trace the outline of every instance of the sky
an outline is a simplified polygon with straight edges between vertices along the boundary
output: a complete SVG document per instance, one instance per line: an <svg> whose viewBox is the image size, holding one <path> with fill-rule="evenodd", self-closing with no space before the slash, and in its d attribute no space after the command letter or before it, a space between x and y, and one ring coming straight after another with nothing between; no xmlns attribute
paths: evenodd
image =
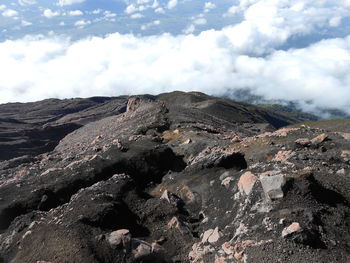
<svg viewBox="0 0 350 263"><path fill-rule="evenodd" d="M190 91L199 91L218 96L233 94L238 90L244 90L268 100L287 100L297 103L303 110L316 113L329 109L338 109L350 115L350 0L223 0L211 1L189 0L38 0L1 0L0 5L0 103L34 101L53 97L60 98L146 94L156 94L175 90Z"/></svg>

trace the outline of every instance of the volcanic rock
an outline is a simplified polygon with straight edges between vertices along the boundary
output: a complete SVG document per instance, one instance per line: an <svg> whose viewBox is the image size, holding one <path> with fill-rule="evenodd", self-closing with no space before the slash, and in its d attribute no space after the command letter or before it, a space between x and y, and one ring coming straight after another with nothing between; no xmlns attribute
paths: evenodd
<svg viewBox="0 0 350 263"><path fill-rule="evenodd" d="M299 223L295 222L293 223L289 226L283 229L282 233L282 237L286 237L294 233L302 230L302 229Z"/></svg>
<svg viewBox="0 0 350 263"><path fill-rule="evenodd" d="M250 172L245 172L240 178L238 183L238 187L241 193L246 193L244 194L248 195L252 192L254 185L257 180L257 176Z"/></svg>
<svg viewBox="0 0 350 263"><path fill-rule="evenodd" d="M286 184L287 180L286 179L283 175L276 175L272 176L260 176L260 178L259 179L262 185L265 194L268 199L273 200L279 199L284 197L284 189L283 189Z"/></svg>
<svg viewBox="0 0 350 263"><path fill-rule="evenodd" d="M0 263L65 262L103 263L125 262L235 262L239 261L252 263L263 262L350 262L349 249L350 240L349 219L350 209L349 178L350 152L349 127L345 126L342 130L334 130L334 122L323 122L320 129L315 122L312 126L280 127L297 122L294 118L255 106L212 97L196 92L173 92L156 96L144 95L130 97L59 100L46 100L38 103L0 105Z"/></svg>

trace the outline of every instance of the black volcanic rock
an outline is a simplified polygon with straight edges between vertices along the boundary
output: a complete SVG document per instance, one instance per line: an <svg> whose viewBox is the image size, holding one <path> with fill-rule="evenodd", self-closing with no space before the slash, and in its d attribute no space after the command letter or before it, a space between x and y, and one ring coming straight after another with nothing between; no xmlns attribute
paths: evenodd
<svg viewBox="0 0 350 263"><path fill-rule="evenodd" d="M126 97L114 98L95 97L88 99L69 99L65 100L51 99L33 103L18 103L0 104L0 160L5 160L27 154L35 155L53 150L58 143L64 136L87 123L124 112L126 108Z"/></svg>
<svg viewBox="0 0 350 263"><path fill-rule="evenodd" d="M133 97L77 99L73 100L48 100L37 103L3 105L0 130L3 135L0 146L11 151L2 151L0 166L0 262L181 262L350 262L350 202L349 187L350 133L306 127L275 129L292 121L260 108L194 92L188 93L174 92L155 96L145 95ZM311 144L300 145L300 139L308 140Z"/></svg>

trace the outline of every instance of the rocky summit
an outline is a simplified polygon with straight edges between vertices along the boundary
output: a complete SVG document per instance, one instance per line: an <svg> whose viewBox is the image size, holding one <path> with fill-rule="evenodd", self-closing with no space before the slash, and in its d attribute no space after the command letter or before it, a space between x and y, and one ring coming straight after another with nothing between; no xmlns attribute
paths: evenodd
<svg viewBox="0 0 350 263"><path fill-rule="evenodd" d="M197 92L174 92L155 96L146 95L127 97L60 100L49 100L33 103L0 104L0 263L38 263L189 262L193 263L208 262L218 263L231 262L259 263L264 262L350 262L350 125L333 125L337 121L298 125L298 118L264 108L208 96Z"/></svg>

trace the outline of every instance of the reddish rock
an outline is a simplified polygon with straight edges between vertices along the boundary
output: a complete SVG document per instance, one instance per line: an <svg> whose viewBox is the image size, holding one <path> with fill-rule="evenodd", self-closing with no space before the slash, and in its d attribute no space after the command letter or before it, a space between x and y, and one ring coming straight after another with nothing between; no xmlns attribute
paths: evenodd
<svg viewBox="0 0 350 263"><path fill-rule="evenodd" d="M299 223L297 222L292 223L290 226L289 226L283 229L282 233L282 237L286 237L294 233L302 230L302 229Z"/></svg>
<svg viewBox="0 0 350 263"><path fill-rule="evenodd" d="M343 150L341 153L341 159L342 157L345 161L349 161L350 157L350 150Z"/></svg>
<svg viewBox="0 0 350 263"><path fill-rule="evenodd" d="M224 252L228 255L234 254L235 253L235 249L234 246L233 246L228 242L226 242L222 244L222 248Z"/></svg>
<svg viewBox="0 0 350 263"><path fill-rule="evenodd" d="M301 139L297 139L295 142L295 144L303 147L307 147L311 145L311 140L310 140L306 138L299 138Z"/></svg>
<svg viewBox="0 0 350 263"><path fill-rule="evenodd" d="M305 168L297 170L298 171L293 172L293 175L292 173L291 177L301 179L306 179L313 175L314 169L310 167L305 167Z"/></svg>
<svg viewBox="0 0 350 263"><path fill-rule="evenodd" d="M39 175L39 176L43 176L47 175L52 172L60 171L63 169L61 168L50 168L48 169L44 172Z"/></svg>
<svg viewBox="0 0 350 263"><path fill-rule="evenodd" d="M204 244L205 242L206 244L209 238L213 232L214 230L212 229L208 229L210 230L205 231L202 238L202 243Z"/></svg>
<svg viewBox="0 0 350 263"><path fill-rule="evenodd" d="M231 140L231 142L241 142L242 140L240 136L234 136Z"/></svg>
<svg viewBox="0 0 350 263"><path fill-rule="evenodd" d="M185 186L181 188L179 192L180 192L180 195L183 200L185 200L190 203L195 201L196 195L195 197L195 193L187 186Z"/></svg>
<svg viewBox="0 0 350 263"><path fill-rule="evenodd" d="M125 229L120 229L109 234L108 239L108 241L111 246L115 246L117 247L123 245L121 246L128 248L131 240L131 234L129 230Z"/></svg>
<svg viewBox="0 0 350 263"><path fill-rule="evenodd" d="M232 177L228 177L226 178L221 181L221 185L222 185L226 188L228 189L229 188L231 183L233 180L233 178Z"/></svg>
<svg viewBox="0 0 350 263"><path fill-rule="evenodd" d="M191 143L192 141L190 138L186 140L181 144L183 145L187 145Z"/></svg>
<svg viewBox="0 0 350 263"><path fill-rule="evenodd" d="M141 99L138 97L133 97L129 99L127 104L127 108L126 112L132 112L136 110L139 106L141 102Z"/></svg>
<svg viewBox="0 0 350 263"><path fill-rule="evenodd" d="M328 135L324 133L322 134L321 134L318 136L312 139L311 142L312 144L317 145L325 141L328 137Z"/></svg>
<svg viewBox="0 0 350 263"><path fill-rule="evenodd" d="M242 260L242 259L244 255L244 251L240 251L242 252L235 252L234 257L236 260Z"/></svg>
<svg viewBox="0 0 350 263"><path fill-rule="evenodd" d="M214 228L216 229L210 229L204 232L202 239L202 243L204 244L208 242L212 244L216 243L223 235L221 231L220 232L218 227Z"/></svg>
<svg viewBox="0 0 350 263"><path fill-rule="evenodd" d="M137 239L132 239L131 243L132 247L132 254L133 254L135 259L145 256L150 255L152 252L152 246L148 243L144 241Z"/></svg>
<svg viewBox="0 0 350 263"><path fill-rule="evenodd" d="M173 217L169 222L168 224L168 228L171 229L176 229L182 233L183 234L187 233L191 233L191 231L188 225L183 222L177 217Z"/></svg>
<svg viewBox="0 0 350 263"><path fill-rule="evenodd" d="M295 131L300 129L298 128L284 128L280 129L274 132L273 135L277 136L286 137L290 132Z"/></svg>
<svg viewBox="0 0 350 263"><path fill-rule="evenodd" d="M341 132L339 133L344 139L349 140L350 140L350 133L343 133Z"/></svg>
<svg viewBox="0 0 350 263"><path fill-rule="evenodd" d="M225 257L220 257L215 259L215 263L226 263L227 262Z"/></svg>
<svg viewBox="0 0 350 263"><path fill-rule="evenodd" d="M238 183L238 186L240 193L248 195L251 193L255 183L256 182L258 178L252 173L248 171L241 176Z"/></svg>
<svg viewBox="0 0 350 263"><path fill-rule="evenodd" d="M192 247L192 249L190 252L188 257L190 262L193 263L200 263L204 262L204 258L206 258L208 254L211 254L216 251L215 250L213 247L209 246L203 246L203 245L200 241L199 243L195 243Z"/></svg>
<svg viewBox="0 0 350 263"><path fill-rule="evenodd" d="M279 162L285 162L290 158L295 155L295 152L291 150L287 150L289 151L279 151L272 160L272 161Z"/></svg>
<svg viewBox="0 0 350 263"><path fill-rule="evenodd" d="M209 237L208 240L209 243L213 244L217 242L218 242L218 241L223 235L219 230L219 229L217 226Z"/></svg>

